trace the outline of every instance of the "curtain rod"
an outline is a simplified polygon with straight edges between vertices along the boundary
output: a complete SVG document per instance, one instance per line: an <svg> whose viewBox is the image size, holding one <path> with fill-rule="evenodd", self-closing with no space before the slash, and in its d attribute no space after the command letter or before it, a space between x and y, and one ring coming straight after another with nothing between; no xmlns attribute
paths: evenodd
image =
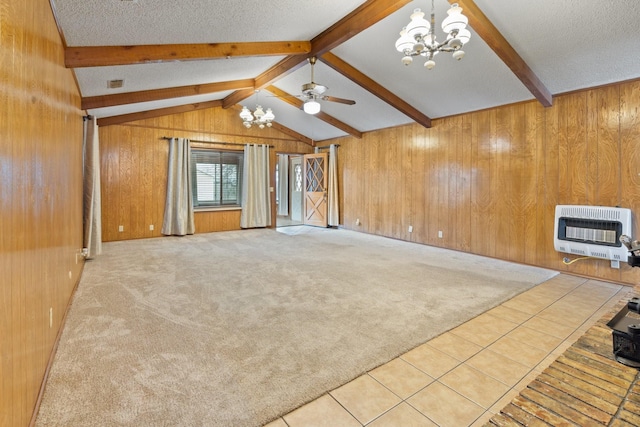
<svg viewBox="0 0 640 427"><path fill-rule="evenodd" d="M222 145L245 146L246 144L239 143L219 142L210 141L196 140L191 139L188 141L198 143ZM169 140L173 138L164 136L161 139ZM269 149L270 148L274 148L274 146L272 145L268 145ZM260 144L262 145L266 145L268 144Z"/></svg>
<svg viewBox="0 0 640 427"><path fill-rule="evenodd" d="M84 116L83 117L83 121L89 120L93 118L93 116L91 115L86 115Z"/></svg>
<svg viewBox="0 0 640 427"><path fill-rule="evenodd" d="M321 149L330 149L330 146L333 145L336 147L340 147L340 144L332 144L328 146L322 146L314 147L320 150Z"/></svg>

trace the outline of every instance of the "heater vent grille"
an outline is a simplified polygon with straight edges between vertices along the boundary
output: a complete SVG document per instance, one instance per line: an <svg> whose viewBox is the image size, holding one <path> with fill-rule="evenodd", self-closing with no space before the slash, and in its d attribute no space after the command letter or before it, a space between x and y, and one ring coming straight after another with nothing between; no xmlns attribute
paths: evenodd
<svg viewBox="0 0 640 427"><path fill-rule="evenodd" d="M625 208L584 206L576 205L558 205L555 212L554 245L556 251L616 261L626 261L628 257L628 250L620 243L619 239L622 234L632 236L632 215L630 210Z"/></svg>

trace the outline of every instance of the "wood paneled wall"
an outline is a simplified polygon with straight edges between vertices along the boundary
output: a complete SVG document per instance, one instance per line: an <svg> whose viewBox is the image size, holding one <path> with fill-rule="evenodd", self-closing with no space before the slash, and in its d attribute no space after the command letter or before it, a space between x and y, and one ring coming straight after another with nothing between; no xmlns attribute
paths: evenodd
<svg viewBox="0 0 640 427"><path fill-rule="evenodd" d="M640 271L625 264L619 269L611 269L609 261L588 259L565 266L561 260L568 255L555 252L553 245L554 212L556 204L577 204L627 207L634 212L634 229L637 234L640 211L640 82L635 81L555 97L553 107L545 108L532 101L433 121L432 129L411 125L368 133L360 140L349 137L327 142L339 143L339 176L341 192L341 223L345 228L594 277L631 284L639 283Z"/></svg>
<svg viewBox="0 0 640 427"><path fill-rule="evenodd" d="M161 137L182 137L200 141L235 143L256 143L273 145L271 152L272 186L275 186L274 178L277 153L309 153L313 151L311 146L295 140L274 129L245 129L236 110L219 107L123 124L99 127L101 164L102 223L103 241L110 241L161 236L166 190L168 154L168 142ZM223 210L195 213L196 233L233 230L240 229L240 210ZM193 143L202 147L214 147L233 150L242 150L242 146L230 146ZM272 196L272 218L275 226L275 192ZM119 226L123 226L123 231L119 232Z"/></svg>
<svg viewBox="0 0 640 427"><path fill-rule="evenodd" d="M75 258L82 248L82 117L79 94L72 73L64 67L62 45L48 0L0 0L0 221L0 426L7 427L27 426L31 419L48 362L73 290L81 274L83 260Z"/></svg>

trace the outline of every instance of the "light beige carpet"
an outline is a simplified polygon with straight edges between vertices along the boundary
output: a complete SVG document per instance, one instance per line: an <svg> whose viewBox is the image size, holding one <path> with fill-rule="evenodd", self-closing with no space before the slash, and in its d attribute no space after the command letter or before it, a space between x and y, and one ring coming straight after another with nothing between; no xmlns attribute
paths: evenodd
<svg viewBox="0 0 640 427"><path fill-rule="evenodd" d="M311 233L288 235L269 230L251 230L107 243L102 256L87 263L68 316L37 419L36 426L259 426L489 309L556 274L551 271L344 230L313 229Z"/></svg>

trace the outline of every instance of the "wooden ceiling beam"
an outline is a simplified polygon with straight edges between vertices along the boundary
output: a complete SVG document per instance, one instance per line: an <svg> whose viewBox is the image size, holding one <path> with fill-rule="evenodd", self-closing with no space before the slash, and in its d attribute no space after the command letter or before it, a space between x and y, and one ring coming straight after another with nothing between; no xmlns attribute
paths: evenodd
<svg viewBox="0 0 640 427"><path fill-rule="evenodd" d="M223 104L221 100L216 100L207 102L189 104L152 110L102 118L98 118L97 121L98 126L106 126L120 124L139 120L143 120L157 117L194 111L209 108L219 107Z"/></svg>
<svg viewBox="0 0 640 427"><path fill-rule="evenodd" d="M182 97L193 96L239 89L249 89L253 91L254 82L253 79L240 80L205 84L170 88L151 90L132 92L127 92L109 95L104 95L82 98L81 103L81 109L90 109L137 103Z"/></svg>
<svg viewBox="0 0 640 427"><path fill-rule="evenodd" d="M362 132L354 128L330 115L322 111L321 111L313 116L343 131L356 138L361 139L362 137ZM297 108L301 109L304 103L301 99L289 93L274 86L267 86L265 89L282 100Z"/></svg>
<svg viewBox="0 0 640 427"><path fill-rule="evenodd" d="M328 52L318 58L324 63L338 72L351 80L407 116L426 128L431 128L431 119L373 80L331 52Z"/></svg>
<svg viewBox="0 0 640 427"><path fill-rule="evenodd" d="M552 105L552 95L550 92L521 57L493 24L479 8L473 0L448 0L451 4L456 3L463 8L464 15L468 17L470 25L474 30L512 71L516 76L543 106L548 107Z"/></svg>
<svg viewBox="0 0 640 427"><path fill-rule="evenodd" d="M198 60L206 60L239 57L256 56L279 56L308 54L311 50L311 41L277 41L272 42L217 43L189 44L147 45L121 46L103 46L69 47L65 48L65 67L71 68L125 65L151 63Z"/></svg>
<svg viewBox="0 0 640 427"><path fill-rule="evenodd" d="M311 40L311 56L318 56L336 47L390 15L412 1L413 0L369 0L336 23Z"/></svg>
<svg viewBox="0 0 640 427"><path fill-rule="evenodd" d="M311 51L309 55L289 56L256 78L256 89L262 89L284 76L294 71L304 65L307 58L327 52L388 16L410 2L412 0L369 0L311 40ZM224 108L228 108L252 95L246 91L231 94L224 101Z"/></svg>

